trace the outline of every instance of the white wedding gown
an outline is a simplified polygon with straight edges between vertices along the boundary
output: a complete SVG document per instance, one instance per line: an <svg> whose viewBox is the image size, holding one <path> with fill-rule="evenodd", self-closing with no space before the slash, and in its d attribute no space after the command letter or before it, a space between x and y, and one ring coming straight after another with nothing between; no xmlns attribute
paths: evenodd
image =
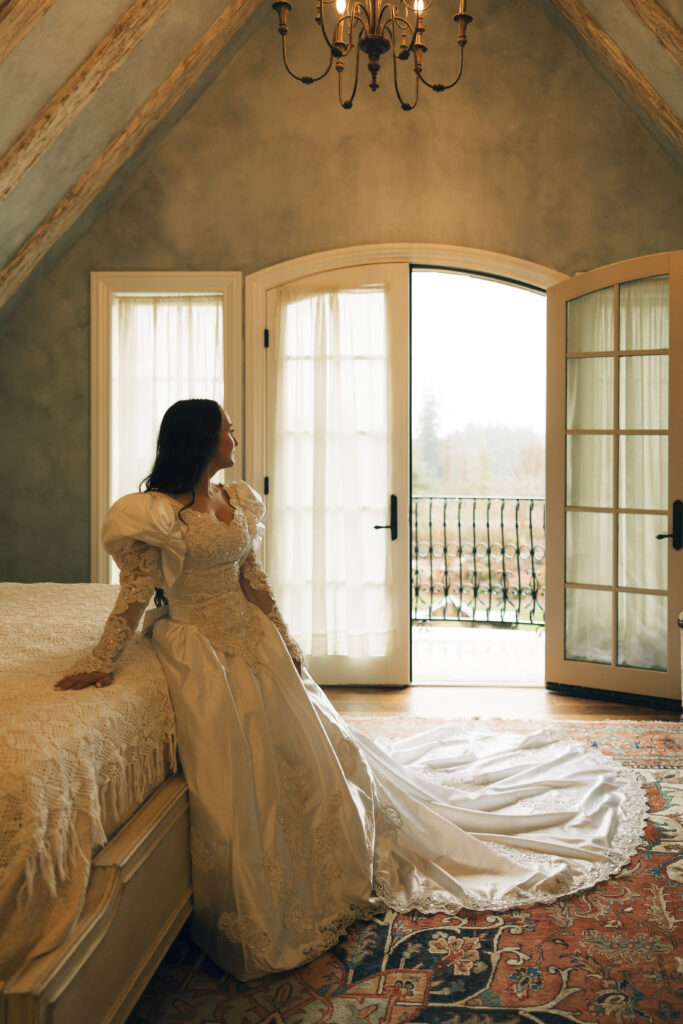
<svg viewBox="0 0 683 1024"><path fill-rule="evenodd" d="M241 577L255 590L269 590L268 580L253 553L263 529L264 503L247 484L240 482L226 489L235 513L229 526L210 515L188 510L178 517L180 504L156 493L131 494L115 503L105 521L102 540L121 568L121 592L98 647L74 669L112 668L156 586L163 586L170 604L165 617L153 612L153 642L166 673L176 714L179 752L190 796L195 939L217 963L241 979L296 967L329 948L356 918L372 916L386 907L430 913L459 908L500 909L550 901L597 883L626 863L635 851L644 820L645 798L634 774L599 753L539 732L523 735L480 732L454 736L446 725L403 741L375 743L345 723L307 672L301 679L291 659L300 655L276 609L268 617L243 596Z"/></svg>

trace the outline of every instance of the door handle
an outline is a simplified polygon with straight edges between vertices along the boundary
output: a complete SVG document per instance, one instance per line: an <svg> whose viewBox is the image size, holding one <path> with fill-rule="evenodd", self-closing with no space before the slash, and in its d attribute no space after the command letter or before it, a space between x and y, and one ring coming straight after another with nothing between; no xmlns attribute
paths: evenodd
<svg viewBox="0 0 683 1024"><path fill-rule="evenodd" d="M398 519L397 508L398 504L396 495L392 494L390 497L390 524L384 525L375 525L373 529L389 529L392 542L397 539L398 531Z"/></svg>
<svg viewBox="0 0 683 1024"><path fill-rule="evenodd" d="M674 500L672 508L672 533L656 535L656 539L661 539L672 538L672 545L675 550L680 550L683 546L683 501L679 500Z"/></svg>

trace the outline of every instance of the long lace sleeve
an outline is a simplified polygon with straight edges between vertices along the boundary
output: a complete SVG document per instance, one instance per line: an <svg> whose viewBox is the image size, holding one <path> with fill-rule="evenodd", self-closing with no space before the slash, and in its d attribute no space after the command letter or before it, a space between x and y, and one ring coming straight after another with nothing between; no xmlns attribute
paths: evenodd
<svg viewBox="0 0 683 1024"><path fill-rule="evenodd" d="M302 649L290 633L276 602L271 586L269 578L252 549L241 564L240 573L242 587L246 597L261 608L277 628L293 661L304 664L304 657Z"/></svg>
<svg viewBox="0 0 683 1024"><path fill-rule="evenodd" d="M134 633L154 591L155 581L159 578L161 553L159 549L135 540L128 550L116 558L120 571L120 588L115 605L105 625L101 638L91 653L80 659L72 669L72 674L91 672L111 672L130 639Z"/></svg>

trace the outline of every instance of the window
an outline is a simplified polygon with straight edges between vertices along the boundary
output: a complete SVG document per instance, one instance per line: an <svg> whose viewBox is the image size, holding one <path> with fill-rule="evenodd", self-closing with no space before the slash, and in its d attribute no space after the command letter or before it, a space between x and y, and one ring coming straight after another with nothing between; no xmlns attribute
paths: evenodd
<svg viewBox="0 0 683 1024"><path fill-rule="evenodd" d="M107 581L111 564L101 549L99 534L102 520L110 504L122 495L136 490L151 468L159 423L166 408L180 398L209 397L225 405L238 429L241 425L241 274L157 273L107 274L92 274L92 357L91 578L96 581Z"/></svg>

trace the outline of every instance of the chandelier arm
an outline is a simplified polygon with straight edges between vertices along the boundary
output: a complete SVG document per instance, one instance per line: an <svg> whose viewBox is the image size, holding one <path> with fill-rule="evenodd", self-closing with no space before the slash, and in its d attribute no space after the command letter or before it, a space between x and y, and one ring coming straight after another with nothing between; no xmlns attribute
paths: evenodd
<svg viewBox="0 0 683 1024"><path fill-rule="evenodd" d="M390 19L394 22L399 26L404 27L412 33L413 32L413 28L408 20L402 17L397 15L394 19Z"/></svg>
<svg viewBox="0 0 683 1024"><path fill-rule="evenodd" d="M422 72L416 68L416 75L423 84L435 92L442 92L452 88L458 83L463 73L464 61L464 51L462 47L460 49L460 57L458 73L453 81L448 84L441 84L439 83L433 84L427 81L423 76Z"/></svg>
<svg viewBox="0 0 683 1024"><path fill-rule="evenodd" d="M345 101L342 95L342 80L343 64L337 63L339 90L339 99L341 106L345 109L351 109L357 90L359 73L360 47L356 47L356 57L354 83L350 97Z"/></svg>
<svg viewBox="0 0 683 1024"><path fill-rule="evenodd" d="M398 82L397 59L395 54L393 60L394 82L395 92L403 110L408 111L413 110L417 104L419 95L419 77L416 77L416 82L415 95L412 104L406 102L401 94Z"/></svg>
<svg viewBox="0 0 683 1024"><path fill-rule="evenodd" d="M380 9L377 20L377 25L378 29L382 27L382 20L386 12L389 12L386 24L395 20L396 15L398 8L395 8L391 2L385 2Z"/></svg>
<svg viewBox="0 0 683 1024"><path fill-rule="evenodd" d="M356 0L351 9L350 16L350 42L354 28L354 22L358 22L361 27L361 31L369 32L368 10L360 0Z"/></svg>
<svg viewBox="0 0 683 1024"><path fill-rule="evenodd" d="M324 16L322 7L322 3L319 3L318 8L319 16L315 19L318 23L325 42L332 53L334 44L330 40L327 33L324 21Z"/></svg>
<svg viewBox="0 0 683 1024"><path fill-rule="evenodd" d="M286 40L283 35L282 39L283 61L286 71L296 80L304 84L313 84L324 78L329 72L332 66L333 56L332 52L330 52L329 60L326 68L319 76L300 76L295 73L290 66L288 61L286 47Z"/></svg>
<svg viewBox="0 0 683 1024"><path fill-rule="evenodd" d="M384 25L383 32L387 37L391 39L393 57L405 60L412 48L415 37L412 27L408 21L400 17L396 17ZM397 49L396 44L396 26L404 28L411 33L411 38L404 48Z"/></svg>

